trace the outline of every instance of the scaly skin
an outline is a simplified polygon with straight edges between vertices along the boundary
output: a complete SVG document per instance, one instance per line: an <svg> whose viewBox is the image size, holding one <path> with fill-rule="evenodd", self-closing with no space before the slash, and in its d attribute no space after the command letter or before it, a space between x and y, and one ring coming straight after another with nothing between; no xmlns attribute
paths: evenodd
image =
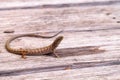
<svg viewBox="0 0 120 80"><path fill-rule="evenodd" d="M32 49L25 49L21 48L19 49L15 49L10 47L10 42L17 38L22 37L28 36L31 37L36 37L47 38L51 38L56 36L60 33L63 31L61 31L52 36L44 36L33 34L26 34L18 35L13 37L8 40L7 41L5 45L5 47L7 50L8 51L12 53L23 55L20 57L25 58L26 58L25 55L27 55L32 54L30 55L35 54L44 54L53 53L56 57L60 57L56 54L55 55L55 50L62 40L63 38L63 36L60 36L55 39L52 44L49 45L45 47Z"/></svg>

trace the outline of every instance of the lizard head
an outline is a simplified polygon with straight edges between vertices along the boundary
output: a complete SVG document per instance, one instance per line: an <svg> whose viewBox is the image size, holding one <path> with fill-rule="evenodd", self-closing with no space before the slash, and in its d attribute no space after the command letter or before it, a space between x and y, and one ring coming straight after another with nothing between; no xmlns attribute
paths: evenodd
<svg viewBox="0 0 120 80"><path fill-rule="evenodd" d="M63 36L59 36L59 38L58 36L52 44L53 49L55 49L60 43L63 39Z"/></svg>

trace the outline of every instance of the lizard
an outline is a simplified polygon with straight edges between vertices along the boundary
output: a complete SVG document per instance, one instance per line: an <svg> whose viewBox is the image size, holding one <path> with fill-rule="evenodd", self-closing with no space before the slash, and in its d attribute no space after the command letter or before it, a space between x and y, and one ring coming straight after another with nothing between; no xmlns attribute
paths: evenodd
<svg viewBox="0 0 120 80"><path fill-rule="evenodd" d="M51 53L55 55L56 57L60 57L55 53L55 50L63 39L63 36L59 36L49 45L44 47L32 49L25 49L21 48L17 49L10 47L10 43L17 38L22 37L28 36L29 37L35 37L48 38L52 38L56 36L63 31L59 31L59 32L51 36L45 36L33 34L28 33L30 34L25 34L17 35L7 40L5 44L5 47L7 50L9 52L21 55L21 57L25 59L26 58L25 54L26 55L32 54L30 55L35 54L46 54Z"/></svg>

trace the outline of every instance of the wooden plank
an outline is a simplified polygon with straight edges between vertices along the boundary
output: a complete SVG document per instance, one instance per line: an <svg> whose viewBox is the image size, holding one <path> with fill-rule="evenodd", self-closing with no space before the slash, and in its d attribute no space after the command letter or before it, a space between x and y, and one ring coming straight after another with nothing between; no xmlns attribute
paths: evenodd
<svg viewBox="0 0 120 80"><path fill-rule="evenodd" d="M103 80L106 79L111 80L120 79L119 74L120 76L120 60L119 62L120 54L119 56L120 48L119 46L120 42L120 24L118 23L119 19L118 14L119 16L120 7L115 5L111 5L113 6L80 7L59 8L59 9L54 8L52 9L42 9L42 12L38 9L18 10L4 11L0 11L0 22L1 20L0 29L0 47L1 51L0 58L0 79L13 79L11 80L17 79L34 80L32 79L46 80L44 79L53 80L64 80L68 79L72 80L77 79L77 80L81 79L89 79L94 80L99 79ZM61 56L61 58L55 58L51 56L27 56L27 59L21 59L19 55L17 55L10 53L5 50L4 45L7 39L17 34L25 33L30 32L41 31L40 34L45 35L49 34L50 35L60 30L61 29L65 30L60 35L64 35L64 39L63 41L58 48L56 52L57 54ZM31 38L28 37L24 38L20 38L16 40L12 43L12 46L16 48L23 47L32 48L44 46L50 44L54 39L45 40L37 38ZM13 33L4 33L5 30L9 30L10 29L16 31Z"/></svg>
<svg viewBox="0 0 120 80"><path fill-rule="evenodd" d="M28 65L30 65L30 63L23 64L25 63L23 62L29 62L33 61L33 62L30 67L31 69L32 65L36 65L36 67L40 65L41 65L41 67L57 65L63 65L68 63L68 64L72 62L73 63L74 63L73 58L74 58L73 56L77 56L75 58L79 56L77 55L93 54L100 55L102 54L98 54L96 53L101 53L101 51L104 52L102 57L104 58L102 59L112 59L112 58L114 54L114 58L115 56L117 60L118 58L119 60L119 45L117 46L116 44L120 44L119 39L119 35L116 35L119 33L119 29L118 32L116 31L118 30L116 30L109 31L109 35L107 31L107 33L102 32L101 31L96 33L96 35L93 35L93 32L85 32L83 33L90 37L89 38L89 39L82 34L77 31L78 34L73 33L75 34L70 34L70 33L66 35L63 36L66 36L64 40L59 48L64 48L61 50L59 50L58 53L62 57L64 58L58 59L52 57L36 56L28 56L28 59L24 60L23 60L18 56L20 55L16 55L8 53L5 51L6 56L2 57L1 56L2 61L1 70L4 70L5 68L9 69L7 70L16 69L24 68ZM85 61L94 60L94 59L95 58L90 56L94 56L96 55L85 55L87 56L88 56L92 57L87 59L86 58L85 56L83 58ZM18 59L13 63L20 64L17 66L13 64L11 65L11 61L12 62L15 60L13 59ZM78 47L78 49L76 48L71 48L71 51L68 49L63 49L66 48L68 47ZM11 67L7 68L8 66L3 66L3 64L6 65L12 66L14 67ZM102 35L104 35L104 36L100 36L96 38L95 36L98 36L97 34ZM63 63L64 59L65 55L66 56L66 60L64 61L67 61ZM77 36L74 38L69 37L75 35ZM7 58L8 59L4 59L2 58L7 57L8 56L12 56ZM34 60L40 60L35 63L34 62ZM80 38L82 38L82 40L76 41L77 40ZM111 32L116 32L118 33L116 34L114 33L114 34ZM87 47L87 46L91 45L92 45L91 47ZM75 40L69 40L71 39L77 39ZM79 59L79 57L77 61L81 61ZM14 43L14 47L16 44L17 43ZM111 38L115 38L113 39L111 41ZM24 65L22 68L21 65ZM99 60L101 57L98 58L98 59ZM113 52L115 53L112 55ZM113 35L112 36L112 37L109 36ZM96 43L96 44L94 43L95 41ZM116 52L114 52L114 51L118 51ZM71 52L72 54L72 55L71 57ZM86 47L82 47L83 46L84 46ZM110 54L111 54L111 55L107 55ZM80 57L82 58L81 55ZM9 63L8 61L9 58ZM45 58L45 63L44 61ZM3 63L6 62L8 63ZM108 34L106 35L105 34L106 33L106 34ZM25 44L24 42L23 44ZM31 44L33 44L32 42ZM37 42L36 44L38 44Z"/></svg>
<svg viewBox="0 0 120 80"><path fill-rule="evenodd" d="M119 21L119 17L116 16L117 13L119 13L119 6L102 6L104 7L99 6L97 7L90 7L72 8L53 9L43 9L41 10L37 9L33 9L33 11L31 14L31 9L29 10L22 10L4 11L6 12L2 11L1 10L0 15L1 15L0 20L3 23L0 25L1 29L3 26L4 30L0 31L2 34L5 29L12 29L16 31L17 32L23 32L24 30L31 31L35 31L37 30L32 28L37 27L38 30L40 30L43 28L41 27L46 27L46 30L56 30L60 28L60 27L69 30L67 29L72 30L76 28L78 29L82 28L89 30L91 27L93 30L93 26L96 29L96 27L98 28L104 27L108 28L112 27L109 25L116 26L120 24L116 22ZM107 15L105 14L109 13L112 15ZM96 14L99 12L101 12L101 14ZM113 19L114 16L117 19ZM54 27L54 29L51 29L51 27ZM57 23L58 24L53 24L53 23ZM17 15L12 15L15 14ZM100 19L103 18L105 19ZM95 20L97 19L98 21ZM59 28L56 27L58 26ZM7 19L7 23L6 21ZM99 27L100 26L102 27Z"/></svg>

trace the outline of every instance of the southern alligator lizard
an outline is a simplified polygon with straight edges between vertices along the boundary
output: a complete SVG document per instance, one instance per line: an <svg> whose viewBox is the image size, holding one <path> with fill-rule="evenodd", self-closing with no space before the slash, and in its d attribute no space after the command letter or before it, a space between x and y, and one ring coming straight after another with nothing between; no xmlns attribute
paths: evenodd
<svg viewBox="0 0 120 80"><path fill-rule="evenodd" d="M19 49L15 49L10 47L10 42L17 38L22 37L28 36L31 37L36 37L47 38L51 38L56 36L60 33L63 31L61 31L52 36L44 36L33 34L23 34L15 36L7 40L6 45L5 43L5 47L7 50L8 51L12 53L23 55L20 57L25 58L26 58L25 55L27 55L32 54L30 55L35 54L44 54L53 53L56 57L60 57L56 54L55 55L55 50L62 40L63 38L63 36L58 36L53 42L53 43L45 47L32 49L25 49L21 48Z"/></svg>

